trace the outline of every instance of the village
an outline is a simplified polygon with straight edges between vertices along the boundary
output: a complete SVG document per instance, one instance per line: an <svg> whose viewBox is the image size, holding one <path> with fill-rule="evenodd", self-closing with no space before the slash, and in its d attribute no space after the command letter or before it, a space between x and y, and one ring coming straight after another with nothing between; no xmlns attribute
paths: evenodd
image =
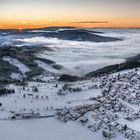
<svg viewBox="0 0 140 140"><path fill-rule="evenodd" d="M1 92L0 105L0 120L3 121L10 120L12 121L30 119L40 119L52 117L65 123L72 121L77 122L88 129L94 133L100 131L102 136L106 138L111 139L119 135L123 135L126 139L131 140L136 140L140 139L140 130L135 129L135 127L131 127L135 121L140 121L140 92L139 94L140 86L140 74L139 69L134 69L126 71L107 75L90 79L73 82L62 82L57 80L57 78L51 77L46 78L43 82L38 82L41 77L36 77L33 82L27 82L26 85L20 85L10 84L5 87L1 87L0 94Z"/></svg>

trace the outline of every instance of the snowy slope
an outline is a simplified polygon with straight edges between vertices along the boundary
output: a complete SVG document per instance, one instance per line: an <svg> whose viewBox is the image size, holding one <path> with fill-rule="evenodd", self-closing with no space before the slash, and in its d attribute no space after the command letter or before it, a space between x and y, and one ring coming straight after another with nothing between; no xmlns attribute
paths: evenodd
<svg viewBox="0 0 140 140"><path fill-rule="evenodd" d="M14 58L8 57L3 57L3 60L7 61L12 64L19 68L19 69L23 74L30 71L30 69L25 65L18 60Z"/></svg>

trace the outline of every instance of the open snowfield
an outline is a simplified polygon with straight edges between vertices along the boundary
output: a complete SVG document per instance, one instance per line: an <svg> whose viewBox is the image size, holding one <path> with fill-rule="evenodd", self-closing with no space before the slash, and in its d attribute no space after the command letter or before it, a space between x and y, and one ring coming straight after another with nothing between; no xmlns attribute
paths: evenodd
<svg viewBox="0 0 140 140"><path fill-rule="evenodd" d="M55 119L49 118L48 119L30 120L26 120L20 121L22 120L16 121L0 121L0 126L1 130L0 137L2 140L23 140L27 139L32 140L40 140L38 139L45 140L47 139L52 140L66 140L64 139L71 140L77 139L82 140L91 140L91 137L95 137L95 136L92 132L87 130L86 128L80 126L82 125L78 124L77 124L73 122L69 122L66 124L64 124ZM100 138L99 138L99 140L104 140Z"/></svg>
<svg viewBox="0 0 140 140"><path fill-rule="evenodd" d="M0 121L1 130L0 137L3 140L23 140L27 139L34 140L40 140L38 139L45 140L47 139L52 140L90 140L95 139L102 140L106 140L106 138L102 138L104 137L98 132L94 133L81 126L81 125L74 122L69 122L65 124L62 123L55 119L50 118L48 119L30 120L26 120L20 121L22 120L16 121L6 121L2 122ZM116 139L114 137L114 140L126 140L122 137L120 136Z"/></svg>

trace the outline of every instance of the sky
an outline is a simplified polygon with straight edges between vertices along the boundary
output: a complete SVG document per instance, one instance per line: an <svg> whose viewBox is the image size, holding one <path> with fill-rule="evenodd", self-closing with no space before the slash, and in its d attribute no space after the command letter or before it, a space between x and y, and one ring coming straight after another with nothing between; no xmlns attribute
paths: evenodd
<svg viewBox="0 0 140 140"><path fill-rule="evenodd" d="M0 28L33 28L53 26L66 26L87 27L140 27L140 0L0 0Z"/></svg>

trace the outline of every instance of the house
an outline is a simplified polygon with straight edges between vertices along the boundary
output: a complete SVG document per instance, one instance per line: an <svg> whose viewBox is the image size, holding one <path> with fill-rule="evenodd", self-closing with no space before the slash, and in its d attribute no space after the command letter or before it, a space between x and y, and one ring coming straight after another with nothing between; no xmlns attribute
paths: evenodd
<svg viewBox="0 0 140 140"><path fill-rule="evenodd" d="M16 113L10 118L13 119L28 119L37 118L41 115L38 113L31 112L27 113Z"/></svg>

